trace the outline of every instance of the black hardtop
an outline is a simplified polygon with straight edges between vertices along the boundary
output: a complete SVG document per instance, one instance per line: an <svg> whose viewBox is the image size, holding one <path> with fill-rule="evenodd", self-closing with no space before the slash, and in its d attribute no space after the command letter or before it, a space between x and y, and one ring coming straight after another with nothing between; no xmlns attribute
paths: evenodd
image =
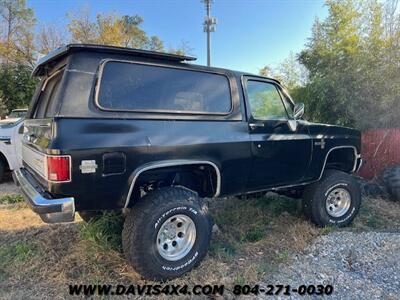
<svg viewBox="0 0 400 300"><path fill-rule="evenodd" d="M113 46L90 44L69 44L58 48L50 52L45 56L38 60L38 62L33 71L33 76L41 76L45 75L46 66L54 64L54 62L61 60L72 52L85 51L99 52L103 53L118 54L131 55L135 57L151 58L155 59L168 61L172 62L193 61L197 59L195 57L172 54L131 48Z"/></svg>
<svg viewBox="0 0 400 300"><path fill-rule="evenodd" d="M197 57L160 52L131 48L93 44L69 44L58 48L50 52L45 56L39 59L32 73L33 76L42 76L46 75L46 70L51 70L59 62L64 59L69 55L80 51L89 52L106 53L106 54L130 56L133 58L151 59L164 62L165 63L183 65L199 70L220 72L233 74L238 77L245 76L249 76L272 80L279 83L278 80L271 78L257 75L246 72L238 71L215 67L210 67L185 63L187 62L191 62L196 60Z"/></svg>

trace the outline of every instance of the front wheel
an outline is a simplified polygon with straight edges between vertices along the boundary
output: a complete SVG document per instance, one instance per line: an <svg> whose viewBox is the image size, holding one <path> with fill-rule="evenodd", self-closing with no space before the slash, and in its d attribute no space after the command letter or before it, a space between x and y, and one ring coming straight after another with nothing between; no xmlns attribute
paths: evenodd
<svg viewBox="0 0 400 300"><path fill-rule="evenodd" d="M311 221L320 226L332 226L343 227L348 225L353 221L359 210L361 203L361 193L359 185L355 179L348 174L337 170L327 170L321 180L307 187L304 192L303 199L303 208L305 215L311 219Z"/></svg>
<svg viewBox="0 0 400 300"><path fill-rule="evenodd" d="M124 253L137 272L147 279L162 281L180 276L199 264L206 254L208 249L211 237L211 223L207 208L201 202L196 193L181 187L169 187L154 191L142 198L135 204L126 217L122 237Z"/></svg>

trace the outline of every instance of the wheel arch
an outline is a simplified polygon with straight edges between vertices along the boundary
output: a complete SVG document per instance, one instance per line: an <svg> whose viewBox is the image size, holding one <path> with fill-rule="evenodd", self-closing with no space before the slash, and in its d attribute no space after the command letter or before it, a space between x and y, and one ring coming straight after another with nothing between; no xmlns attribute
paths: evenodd
<svg viewBox="0 0 400 300"><path fill-rule="evenodd" d="M218 197L220 193L221 187L221 175L219 167L213 162L204 160L167 160L165 161L158 161L147 163L139 167L134 170L129 178L129 188L128 192L126 196L124 208L127 208L129 205L131 200L132 194L141 175L148 171L155 170L160 170L172 167L195 166L200 166L205 165L209 166L214 171L216 178L216 183L215 192L213 197Z"/></svg>
<svg viewBox="0 0 400 300"><path fill-rule="evenodd" d="M318 179L319 180L321 179L326 169L337 169L343 171L347 173L353 173L357 171L358 161L361 157L357 150L356 146L350 145L340 146L332 147L327 153L325 157L323 166L320 175ZM353 158L350 164L349 157ZM337 167L332 167L335 166Z"/></svg>
<svg viewBox="0 0 400 300"><path fill-rule="evenodd" d="M6 170L10 169L11 167L5 155L0 151L0 161L3 162Z"/></svg>

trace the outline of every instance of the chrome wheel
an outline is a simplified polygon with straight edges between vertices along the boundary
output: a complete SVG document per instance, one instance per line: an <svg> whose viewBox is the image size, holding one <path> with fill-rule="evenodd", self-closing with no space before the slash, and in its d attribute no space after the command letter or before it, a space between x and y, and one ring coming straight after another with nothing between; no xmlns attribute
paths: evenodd
<svg viewBox="0 0 400 300"><path fill-rule="evenodd" d="M192 219L186 215L180 214L171 217L163 223L158 232L156 241L157 245L157 249L160 255L165 259L169 261L176 261L181 259L187 255L190 251L195 243L196 237L196 227Z"/></svg>
<svg viewBox="0 0 400 300"><path fill-rule="evenodd" d="M345 189L343 188L336 188L330 192L326 199L326 208L327 212L330 216L338 218L341 217L346 214L350 207L351 203L351 196L349 192Z"/></svg>

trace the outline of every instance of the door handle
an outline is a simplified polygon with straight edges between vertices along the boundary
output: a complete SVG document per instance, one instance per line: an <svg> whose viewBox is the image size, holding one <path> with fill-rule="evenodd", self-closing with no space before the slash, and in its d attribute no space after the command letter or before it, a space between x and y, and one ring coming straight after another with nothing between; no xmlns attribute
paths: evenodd
<svg viewBox="0 0 400 300"><path fill-rule="evenodd" d="M257 128L261 128L264 127L264 123L249 123L249 127L253 130Z"/></svg>

